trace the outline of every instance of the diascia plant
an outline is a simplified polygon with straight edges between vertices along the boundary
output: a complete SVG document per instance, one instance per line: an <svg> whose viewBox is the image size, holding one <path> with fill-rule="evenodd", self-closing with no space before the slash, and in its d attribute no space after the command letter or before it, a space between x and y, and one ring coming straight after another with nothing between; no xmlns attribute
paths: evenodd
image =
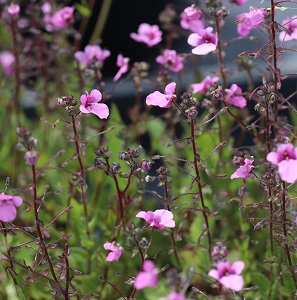
<svg viewBox="0 0 297 300"><path fill-rule="evenodd" d="M296 262L297 238L296 232L297 220L296 197L297 163L295 90L290 91L295 73L286 71L286 61L293 65L296 39L297 17L291 13L297 7L295 2L257 1L251 5L246 1L208 0L193 3L190 7L168 3L159 16L158 25L143 19L126 38L143 47L143 61L137 61L129 54L107 49L101 37L80 49L80 35L76 29L76 22L92 13L87 1L62 6L60 1L2 2L0 63L1 67L1 126L0 249L0 299L133 299L164 300L225 299L293 299L297 294ZM116 96L128 91L135 102L124 111L118 109ZM116 72L110 77L105 76L105 62L116 56ZM145 53L152 48L159 53L147 62ZM125 113L131 121L126 125L121 118ZM230 54L237 51L238 44L244 47L229 60ZM107 20L108 6L102 21ZM234 32L227 32L230 24Z"/></svg>

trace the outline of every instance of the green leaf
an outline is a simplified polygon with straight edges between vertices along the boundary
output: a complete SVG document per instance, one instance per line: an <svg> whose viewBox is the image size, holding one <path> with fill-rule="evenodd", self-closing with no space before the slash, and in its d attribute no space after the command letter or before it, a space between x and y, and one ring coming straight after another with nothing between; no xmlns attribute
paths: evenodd
<svg viewBox="0 0 297 300"><path fill-rule="evenodd" d="M259 291L264 300L265 298L266 300L269 291L269 287L270 285L269 281L263 274L259 273L253 273L252 277L253 279L253 285L255 285L259 287Z"/></svg>

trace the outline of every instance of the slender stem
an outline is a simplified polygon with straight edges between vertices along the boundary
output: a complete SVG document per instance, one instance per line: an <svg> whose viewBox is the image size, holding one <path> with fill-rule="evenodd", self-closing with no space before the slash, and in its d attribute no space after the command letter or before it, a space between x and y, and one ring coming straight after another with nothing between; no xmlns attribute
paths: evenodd
<svg viewBox="0 0 297 300"><path fill-rule="evenodd" d="M48 253L47 249L40 226L41 222L39 219L38 212L38 208L37 189L37 182L36 169L34 163L32 166L33 187L33 204L34 208L35 222L39 238L40 246L48 262L50 269L50 271L52 275L54 280L60 285L55 273L52 262Z"/></svg>
<svg viewBox="0 0 297 300"><path fill-rule="evenodd" d="M197 182L199 194L201 202L202 207L202 211L204 218L206 226L208 239L208 249L209 255L211 258L211 252L212 242L211 237L210 230L207 213L207 208L205 205L204 200L204 196L202 190L201 180L198 166L197 161L198 154L196 149L195 134L194 120L191 119L191 139L193 154L194 158L193 160L195 171L196 176L195 181Z"/></svg>
<svg viewBox="0 0 297 300"><path fill-rule="evenodd" d="M69 265L68 254L69 250L68 252L69 247L68 249L68 245L66 242L65 247L65 258L66 272L66 276L65 281L66 279L65 294L65 300L69 300L69 286L70 282Z"/></svg>

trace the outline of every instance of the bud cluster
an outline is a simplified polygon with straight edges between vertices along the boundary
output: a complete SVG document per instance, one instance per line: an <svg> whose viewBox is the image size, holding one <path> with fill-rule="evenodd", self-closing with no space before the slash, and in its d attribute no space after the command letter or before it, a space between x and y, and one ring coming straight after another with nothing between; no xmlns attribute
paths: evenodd
<svg viewBox="0 0 297 300"><path fill-rule="evenodd" d="M57 98L57 104L65 108L65 112L70 116L74 114L74 107L77 105L78 101L71 95L65 95L67 96L62 96Z"/></svg>
<svg viewBox="0 0 297 300"><path fill-rule="evenodd" d="M180 107L181 111L189 118L191 119L195 119L198 113L197 106L196 108L197 102L198 104L197 98L193 97L192 93L186 92L182 94L181 97L182 103L181 101Z"/></svg>

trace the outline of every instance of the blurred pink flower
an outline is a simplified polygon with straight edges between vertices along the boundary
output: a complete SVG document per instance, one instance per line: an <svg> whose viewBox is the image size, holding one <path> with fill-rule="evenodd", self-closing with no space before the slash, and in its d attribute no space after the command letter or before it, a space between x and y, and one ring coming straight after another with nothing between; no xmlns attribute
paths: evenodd
<svg viewBox="0 0 297 300"><path fill-rule="evenodd" d="M181 19L180 23L181 27L187 30L189 30L193 32L197 32L197 31L205 28L205 27L202 20L202 13L195 5L185 8L181 15Z"/></svg>
<svg viewBox="0 0 297 300"><path fill-rule="evenodd" d="M206 94L211 85L219 80L219 77L216 76L212 78L209 76L208 76L201 82L196 84L192 84L191 86L193 90L192 92L193 94L197 93Z"/></svg>
<svg viewBox="0 0 297 300"><path fill-rule="evenodd" d="M15 60L15 58L12 52L8 51L4 51L0 53L0 63L2 66L4 71L7 75L11 75L13 71L13 64Z"/></svg>
<svg viewBox="0 0 297 300"><path fill-rule="evenodd" d="M171 50L165 49L163 55L161 55L157 56L156 61L160 64L164 65L170 70L174 72L178 72L183 69L184 66L183 65L184 58L180 56L178 56L175 50Z"/></svg>
<svg viewBox="0 0 297 300"><path fill-rule="evenodd" d="M232 84L230 88L231 89L226 89L227 98L226 102L240 108L244 108L247 104L247 103L246 99L242 96L242 89L236 84Z"/></svg>
<svg viewBox="0 0 297 300"><path fill-rule="evenodd" d="M278 166L278 171L282 180L289 183L294 183L297 179L297 147L294 148L293 144L289 143L285 143L287 144L282 144L278 145L276 152L271 151L273 152L268 153L266 159L270 162L277 166Z"/></svg>
<svg viewBox="0 0 297 300"><path fill-rule="evenodd" d="M128 71L129 67L129 63L130 59L127 57L125 57L121 54L120 53L117 57L117 66L120 67L120 68L115 76L114 75L113 81L117 81L122 75Z"/></svg>
<svg viewBox="0 0 297 300"><path fill-rule="evenodd" d="M158 106L162 108L166 108L170 107L172 101L176 99L175 91L176 83L174 82L172 82L165 87L165 94L162 93L158 91L156 91L150 94L146 97L146 104L149 105Z"/></svg>
<svg viewBox="0 0 297 300"><path fill-rule="evenodd" d="M140 272L139 272L137 276L135 278L134 287L138 290L148 287L156 287L158 284L158 270L155 266L153 262L149 260L145 260L147 261L144 261L142 269L144 270Z"/></svg>
<svg viewBox="0 0 297 300"><path fill-rule="evenodd" d="M15 206L17 206L17 207L21 205L23 201L21 197L17 196L13 196L5 194L6 193L1 193L0 196L0 221L5 222L9 222L15 219L17 211L16 210Z"/></svg>
<svg viewBox="0 0 297 300"><path fill-rule="evenodd" d="M103 103L96 103L102 100L102 95L100 91L96 89L93 89L89 95L87 91L86 90L85 94L81 95L80 100L82 104L80 106L80 111L87 114L92 113L96 115L101 119L106 119L109 115L109 109L107 105Z"/></svg>
<svg viewBox="0 0 297 300"><path fill-rule="evenodd" d="M74 18L73 13L75 9L75 7L71 7L67 6L58 11L53 14L50 19L50 22L55 28L60 29L66 28L70 23L74 22Z"/></svg>
<svg viewBox="0 0 297 300"><path fill-rule="evenodd" d="M230 261L222 261L217 264L216 269L213 269L207 274L211 277L215 279L221 284L225 287L234 291L238 292L242 290L244 283L242 276L240 276L245 265L243 261L237 261L232 264L232 267L229 262Z"/></svg>
<svg viewBox="0 0 297 300"><path fill-rule="evenodd" d="M137 214L136 217L145 219L145 220L150 228L153 228L157 230L161 230L167 227L171 228L175 227L175 221L173 220L173 216L172 212L169 211L164 209L159 209L154 212L150 211L146 212L142 211Z"/></svg>
<svg viewBox="0 0 297 300"><path fill-rule="evenodd" d="M243 6L247 0L229 0L230 3L233 3L239 6Z"/></svg>
<svg viewBox="0 0 297 300"><path fill-rule="evenodd" d="M237 31L239 35L243 36L247 36L253 28L254 29L255 29L259 27L263 21L267 13L264 9L254 9L251 5L249 13L245 13L239 14L236 18L238 23L237 27Z"/></svg>
<svg viewBox="0 0 297 300"><path fill-rule="evenodd" d="M45 2L41 7L41 9L42 13L46 15L49 14L50 14L52 8L50 3L49 2Z"/></svg>
<svg viewBox="0 0 297 300"><path fill-rule="evenodd" d="M138 33L132 33L131 32L130 37L135 40L135 41L144 43L149 47L151 47L159 43L162 39L162 33L160 30L158 25L152 25L145 23L141 23L138 29Z"/></svg>
<svg viewBox="0 0 297 300"><path fill-rule="evenodd" d="M101 62L99 63L103 64L105 59L111 55L109 54L111 54L109 50L102 50L102 48L98 45L87 45L84 49L84 51L78 51L74 53L74 56L77 61L87 67L94 63Z"/></svg>
<svg viewBox="0 0 297 300"><path fill-rule="evenodd" d="M106 242L103 246L105 250L109 250L111 251L108 255L106 259L106 261L110 262L117 261L118 261L121 256L124 252L123 248L119 244L114 241L112 243L108 242Z"/></svg>
<svg viewBox="0 0 297 300"><path fill-rule="evenodd" d="M173 292L172 292L167 296L169 297L163 298L158 299L160 300L192 300L187 298L183 295L185 294L175 292L174 290Z"/></svg>
<svg viewBox="0 0 297 300"><path fill-rule="evenodd" d="M11 16L18 15L20 11L20 6L17 4L12 3L7 7L7 11Z"/></svg>
<svg viewBox="0 0 297 300"><path fill-rule="evenodd" d="M37 151L27 151L24 156L25 159L27 164L30 165L35 165L37 162L40 155Z"/></svg>
<svg viewBox="0 0 297 300"><path fill-rule="evenodd" d="M283 43L283 41L296 40L297 38L297 17L296 15L291 17L287 17L282 23L282 26L286 29L287 29L286 31L284 30L280 33L279 38Z"/></svg>
<svg viewBox="0 0 297 300"><path fill-rule="evenodd" d="M208 27L205 29L201 29L196 32L198 33L192 33L188 38L188 39L187 43L196 48L192 49L192 53L198 55L205 55L215 50L216 50L217 44L217 34L213 34L213 29L212 27Z"/></svg>
<svg viewBox="0 0 297 300"><path fill-rule="evenodd" d="M244 161L245 163L244 165L239 167L231 176L230 178L232 179L236 178L240 178L247 179L249 178L251 173L254 168L253 163L254 161L255 160L246 158Z"/></svg>

